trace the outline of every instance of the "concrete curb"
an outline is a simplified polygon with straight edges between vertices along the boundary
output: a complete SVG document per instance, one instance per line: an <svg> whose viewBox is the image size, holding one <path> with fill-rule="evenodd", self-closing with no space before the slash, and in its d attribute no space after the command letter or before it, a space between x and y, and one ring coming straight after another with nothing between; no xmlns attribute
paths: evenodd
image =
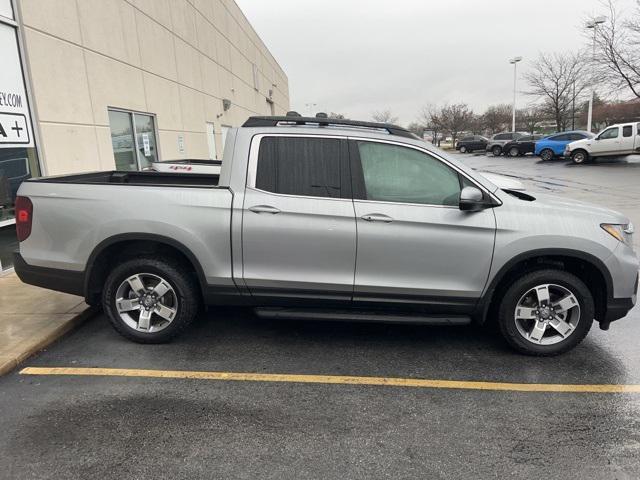
<svg viewBox="0 0 640 480"><path fill-rule="evenodd" d="M36 353L42 350L57 340L68 332L72 330L94 316L102 310L96 307L89 307L51 332L45 337L30 345L26 345L24 350L14 357L4 358L0 358L0 377L12 371L20 364Z"/></svg>

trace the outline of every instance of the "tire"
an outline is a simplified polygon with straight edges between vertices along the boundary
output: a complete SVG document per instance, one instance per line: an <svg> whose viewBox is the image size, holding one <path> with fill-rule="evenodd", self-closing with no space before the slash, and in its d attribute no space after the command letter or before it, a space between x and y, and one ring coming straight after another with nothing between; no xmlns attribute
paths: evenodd
<svg viewBox="0 0 640 480"><path fill-rule="evenodd" d="M577 150L573 152L572 151L571 158L574 164L583 164L588 162L589 161L589 157L588 153L583 150Z"/></svg>
<svg viewBox="0 0 640 480"><path fill-rule="evenodd" d="M467 153L467 147L465 146L461 146L459 150L460 150L460 153Z"/></svg>
<svg viewBox="0 0 640 480"><path fill-rule="evenodd" d="M200 303L197 284L193 274L189 273L180 263L169 259L161 259L145 256L127 260L115 267L107 277L103 290L102 305L110 322L117 332L134 342L155 344L168 342L184 331L191 323L195 317ZM148 322L142 320L142 315L145 311L149 317ZM163 293L155 298L151 294L155 292ZM140 285L135 279L142 281ZM138 290L133 290L136 285Z"/></svg>
<svg viewBox="0 0 640 480"><path fill-rule="evenodd" d="M494 156L500 156L502 153L502 149L500 146L496 145L497 146L492 147L491 151Z"/></svg>
<svg viewBox="0 0 640 480"><path fill-rule="evenodd" d="M583 340L591 328L595 312L593 297L586 285L575 275L561 270L545 269L528 273L512 283L505 293L500 303L498 321L500 332L510 346L521 353L534 356L553 356L569 351ZM563 313L544 308L544 302L540 303L537 291L541 289L544 293L545 286L553 305L561 299L565 300L564 305L570 305ZM534 325L541 327L535 330Z"/></svg>
<svg viewBox="0 0 640 480"><path fill-rule="evenodd" d="M519 150L517 146L516 148L515 146L509 149L508 153L510 157L517 157L521 155Z"/></svg>
<svg viewBox="0 0 640 480"><path fill-rule="evenodd" d="M549 161L553 159L555 155L554 156L554 152L550 149L543 149L540 153L540 158L544 161Z"/></svg>

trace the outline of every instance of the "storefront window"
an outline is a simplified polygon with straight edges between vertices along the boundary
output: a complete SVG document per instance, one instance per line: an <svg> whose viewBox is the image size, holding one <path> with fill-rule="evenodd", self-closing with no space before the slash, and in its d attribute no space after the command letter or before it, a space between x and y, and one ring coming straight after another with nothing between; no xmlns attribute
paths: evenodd
<svg viewBox="0 0 640 480"><path fill-rule="evenodd" d="M0 272L13 266L13 252L19 248L15 230L15 201L18 190L22 182L30 178L39 176L40 172L25 84L18 46L17 30L15 25L2 19L12 17L11 2L4 0L0 0L0 56L2 63L0 70Z"/></svg>
<svg viewBox="0 0 640 480"><path fill-rule="evenodd" d="M117 170L139 170L148 169L152 163L158 160L154 117L151 115L119 110L109 110L109 117L113 150Z"/></svg>

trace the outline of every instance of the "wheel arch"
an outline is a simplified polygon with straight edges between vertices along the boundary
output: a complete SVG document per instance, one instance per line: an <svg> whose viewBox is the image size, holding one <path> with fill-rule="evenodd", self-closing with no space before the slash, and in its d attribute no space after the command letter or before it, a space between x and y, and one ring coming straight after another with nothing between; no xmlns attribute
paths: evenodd
<svg viewBox="0 0 640 480"><path fill-rule="evenodd" d="M547 268L560 268L574 274L586 284L592 294L596 310L596 320L600 321L604 317L607 301L613 297L613 280L609 271L602 261L589 253L577 250L558 248L532 250L518 255L503 265L490 282L477 307L475 316L478 323L484 324L491 315L496 312L500 301L501 295L515 277L531 271Z"/></svg>
<svg viewBox="0 0 640 480"><path fill-rule="evenodd" d="M206 282L203 268L192 251L180 242L174 239L157 234L143 233L126 233L112 236L100 242L94 249L89 257L85 270L84 287L85 301L92 305L97 304L100 296L102 283L108 274L109 260L115 255L121 255L125 258L140 254L151 253L162 253L171 255L193 271L196 275L201 292L204 293Z"/></svg>

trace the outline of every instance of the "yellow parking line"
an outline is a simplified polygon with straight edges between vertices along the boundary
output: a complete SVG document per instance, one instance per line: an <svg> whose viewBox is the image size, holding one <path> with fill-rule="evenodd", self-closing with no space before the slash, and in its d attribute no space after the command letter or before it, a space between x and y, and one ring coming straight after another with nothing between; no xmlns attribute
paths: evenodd
<svg viewBox="0 0 640 480"><path fill-rule="evenodd" d="M152 370L107 368L44 367L27 367L19 372L23 375L100 376L155 378L188 379L238 381L302 383L353 385L364 385L450 389L532 392L595 393L640 393L640 385L592 384L548 384L442 380L386 377L345 376L323 375L289 374L222 372L192 371Z"/></svg>

